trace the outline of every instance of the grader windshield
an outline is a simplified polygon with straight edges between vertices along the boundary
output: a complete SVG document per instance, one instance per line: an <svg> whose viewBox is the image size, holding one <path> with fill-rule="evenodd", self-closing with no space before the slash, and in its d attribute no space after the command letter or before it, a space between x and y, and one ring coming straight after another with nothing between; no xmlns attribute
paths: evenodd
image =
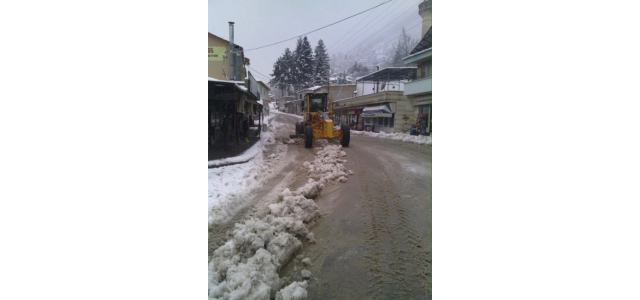
<svg viewBox="0 0 640 300"><path fill-rule="evenodd" d="M310 112L326 111L327 104L326 101L326 95L314 95L310 97Z"/></svg>

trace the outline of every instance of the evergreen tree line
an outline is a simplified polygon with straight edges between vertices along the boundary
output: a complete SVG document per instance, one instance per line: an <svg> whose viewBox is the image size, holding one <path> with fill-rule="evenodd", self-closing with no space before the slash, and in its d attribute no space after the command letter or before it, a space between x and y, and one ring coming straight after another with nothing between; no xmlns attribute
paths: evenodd
<svg viewBox="0 0 640 300"><path fill-rule="evenodd" d="M298 38L296 47L293 52L287 47L282 56L279 57L274 64L269 85L283 91L297 91L306 88L318 85L325 85L329 83L330 69L330 59L326 48L322 40L319 41L313 52L306 36L303 38Z"/></svg>

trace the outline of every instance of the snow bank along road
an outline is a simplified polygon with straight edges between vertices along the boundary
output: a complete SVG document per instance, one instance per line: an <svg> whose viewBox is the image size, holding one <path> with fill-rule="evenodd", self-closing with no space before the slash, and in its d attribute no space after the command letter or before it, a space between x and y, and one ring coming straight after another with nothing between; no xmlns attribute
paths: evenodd
<svg viewBox="0 0 640 300"><path fill-rule="evenodd" d="M291 115L274 113L269 132L274 142L264 146L262 157L253 160L262 167L232 166L235 170L210 170L210 196L209 297L215 299L275 298L280 299L429 299L431 292L431 145L354 134L349 148L342 148L334 142L317 141L314 149L305 149L301 143L282 144L294 130L294 124L299 118ZM239 190L227 194L225 199L211 200L217 187L212 187L216 172L235 174L227 177L242 179L225 184L237 185ZM220 208L225 203L233 203L234 207Z"/></svg>

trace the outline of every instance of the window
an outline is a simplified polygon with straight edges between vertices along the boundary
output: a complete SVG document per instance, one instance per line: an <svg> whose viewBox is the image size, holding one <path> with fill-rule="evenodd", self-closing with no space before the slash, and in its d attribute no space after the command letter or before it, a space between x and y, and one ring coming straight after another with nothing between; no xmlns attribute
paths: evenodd
<svg viewBox="0 0 640 300"><path fill-rule="evenodd" d="M431 78L432 76L432 66L431 62L425 62L420 65L421 73L420 78Z"/></svg>
<svg viewBox="0 0 640 300"><path fill-rule="evenodd" d="M393 127L394 126L394 122L395 114L392 114L392 117L390 118L389 127Z"/></svg>
<svg viewBox="0 0 640 300"><path fill-rule="evenodd" d="M386 118L385 116L384 121L384 126L387 127L388 127L389 122L389 118Z"/></svg>
<svg viewBox="0 0 640 300"><path fill-rule="evenodd" d="M323 100L322 98L312 98L311 100L310 98L311 111L315 112L316 111L320 111L318 110L324 111Z"/></svg>

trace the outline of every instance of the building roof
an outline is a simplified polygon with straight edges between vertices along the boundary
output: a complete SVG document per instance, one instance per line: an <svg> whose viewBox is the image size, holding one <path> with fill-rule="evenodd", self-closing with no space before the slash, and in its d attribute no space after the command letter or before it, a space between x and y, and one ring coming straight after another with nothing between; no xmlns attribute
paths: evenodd
<svg viewBox="0 0 640 300"><path fill-rule="evenodd" d="M244 86L244 82L240 81L236 81L220 80L214 78L208 77L208 84L209 94L212 94L216 92L228 93L232 93L236 90L243 93L247 95L252 99L257 100L257 97L248 91L248 89Z"/></svg>
<svg viewBox="0 0 640 300"><path fill-rule="evenodd" d="M356 80L361 82L390 81L396 81L407 80L410 75L418 68L415 67L388 67L381 70L367 75Z"/></svg>
<svg viewBox="0 0 640 300"><path fill-rule="evenodd" d="M418 44L416 46L410 53L410 55L427 49L432 48L432 29L430 26L429 29Z"/></svg>
<svg viewBox="0 0 640 300"><path fill-rule="evenodd" d="M227 40L216 35L209 32L208 33L209 35L220 40L222 40L222 41L230 44L229 40ZM243 47L239 45L234 43L235 48L243 49Z"/></svg>
<svg viewBox="0 0 640 300"><path fill-rule="evenodd" d="M262 81L256 81L263 86L267 91L271 91L271 89Z"/></svg>

